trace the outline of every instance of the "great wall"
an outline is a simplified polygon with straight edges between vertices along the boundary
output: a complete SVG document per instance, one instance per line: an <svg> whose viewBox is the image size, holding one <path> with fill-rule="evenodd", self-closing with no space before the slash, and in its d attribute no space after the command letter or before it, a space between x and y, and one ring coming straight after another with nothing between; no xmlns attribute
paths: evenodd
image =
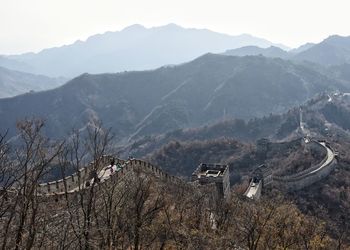
<svg viewBox="0 0 350 250"><path fill-rule="evenodd" d="M286 191L297 190L307 187L329 175L336 165L336 157L337 153L324 141L306 140L305 144L311 147L319 147L325 151L325 157L317 164L303 171L290 175L281 176L266 170L264 175L256 178L253 177L244 195L251 199L259 199L262 193L263 187L270 186ZM182 179L168 174L160 168L146 161L135 159L125 161L110 155L98 158L98 180L97 186L110 180L116 179L117 180L125 176L126 174L134 172L138 169L147 171L157 177L175 183L184 183ZM94 180L91 174L96 167L97 162L92 162L68 177L54 181L39 184L37 188L37 196L62 197L66 194L73 194L88 188ZM112 159L118 168L114 171L110 171Z"/></svg>
<svg viewBox="0 0 350 250"><path fill-rule="evenodd" d="M272 173L265 175L261 178L253 177L244 195L249 198L254 199L259 199L261 195L263 187L270 186L278 188L284 190L289 191L298 190L304 188L313 184L328 176L335 167L337 162L336 157L336 152L326 143L322 141L311 140L307 144L310 146L319 146L325 153L325 157L317 164L309 168L295 174L282 176Z"/></svg>
<svg viewBox="0 0 350 250"><path fill-rule="evenodd" d="M130 172L140 169L146 170L151 173L160 178L169 181L177 183L183 181L179 178L166 173L160 168L149 163L141 160L134 159L126 161L121 159L116 158L112 156L102 156L98 161L99 166L98 169L98 177L100 181L96 184L99 185L108 181L112 179L117 179L121 178ZM95 179L90 176L96 165L93 161L89 165L80 169L75 173L62 179L55 181L44 183L39 184L37 190L37 194L41 196L60 196L66 194L71 194L77 192L90 187L91 184ZM115 164L121 167L115 171L111 172L109 165L113 159ZM87 185L88 182L90 185Z"/></svg>
<svg viewBox="0 0 350 250"><path fill-rule="evenodd" d="M66 194L73 194L89 188L92 183L98 179L97 186L112 179L120 179L128 173L131 173L138 169L146 170L158 178L177 183L183 183L182 179L168 174L160 168L145 161L136 159L123 160L110 155L108 156L103 156L92 162L85 167L81 168L73 174L62 179L50 182L38 184L36 191L38 196L53 197L61 197ZM305 147L317 148L325 153L325 157L317 164L300 172L289 175L280 175L271 171L268 167L258 176L253 176L244 195L251 199L259 199L262 193L263 187L270 186L286 191L297 190L307 187L329 175L336 165L337 161L336 158L337 152L331 148L329 144L324 141L311 140L309 136L309 131L305 129L305 125L302 121L302 115L300 111L300 126L301 132L305 135L304 140ZM223 187L222 193L227 197L227 189L229 189L229 170L227 164L225 171L215 169L206 171L218 171L216 180L211 174L209 177L204 175L195 178L197 169L192 176L192 181L196 181L202 185L211 182ZM200 164L206 166L214 166L222 168L222 165L212 164ZM15 188L7 191L14 192L18 192ZM113 172L111 162L116 165ZM95 178L92 174L94 170L96 174Z"/></svg>
<svg viewBox="0 0 350 250"><path fill-rule="evenodd" d="M273 173L266 175L261 179L255 180L253 179L244 195L253 199L259 199L262 192L263 186L269 186L269 185L285 190L297 190L311 185L329 175L336 165L336 153L327 143L311 140L306 144L312 147L319 147L325 151L325 157L317 164L303 171L291 175L281 176ZM133 159L127 161L110 156L104 156L99 160L99 164L103 167L99 169L98 175L101 184L113 178L117 179L122 177L127 173L133 171L138 168L146 170L158 177L173 182L182 182L182 180L177 177L168 174L160 168L142 160ZM87 182L92 182L91 172L95 166L94 161L87 166L80 169L75 173L62 179L56 181L39 184L37 191L38 195L53 196L59 196L67 193L70 194L88 188ZM112 173L109 166L113 158L116 165L121 167Z"/></svg>
<svg viewBox="0 0 350 250"><path fill-rule="evenodd" d="M304 188L313 184L328 176L335 167L337 162L336 157L337 153L329 144L324 141L319 141L310 139L310 131L306 127L306 125L303 121L302 111L300 108L300 113L299 124L300 132L305 136L304 139L305 146L310 147L319 148L324 151L325 157L317 164L309 168L297 173L290 175L281 176L277 174L270 172L266 175L257 177L253 177L244 195L249 198L254 199L259 199L262 193L263 186L268 186L270 185L277 188L289 191L298 190Z"/></svg>

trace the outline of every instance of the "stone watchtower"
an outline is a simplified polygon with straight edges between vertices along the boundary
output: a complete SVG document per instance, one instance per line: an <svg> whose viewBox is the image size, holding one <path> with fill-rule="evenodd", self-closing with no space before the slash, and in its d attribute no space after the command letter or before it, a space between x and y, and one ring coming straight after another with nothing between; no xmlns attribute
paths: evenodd
<svg viewBox="0 0 350 250"><path fill-rule="evenodd" d="M193 173L191 178L192 182L197 182L201 185L203 185L214 184L215 186L216 192L219 198L223 198L226 199L229 197L230 193L230 188L229 169L228 165L216 164L209 164L201 163Z"/></svg>

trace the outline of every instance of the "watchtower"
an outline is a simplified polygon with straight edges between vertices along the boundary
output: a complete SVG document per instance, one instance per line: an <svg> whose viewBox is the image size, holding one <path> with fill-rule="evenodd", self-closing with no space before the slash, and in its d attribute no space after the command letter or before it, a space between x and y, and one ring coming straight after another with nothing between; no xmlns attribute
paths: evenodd
<svg viewBox="0 0 350 250"><path fill-rule="evenodd" d="M215 184L217 194L219 198L222 198L226 199L229 197L230 193L230 188L229 169L228 165L217 164L213 164L201 163L193 173L192 176L192 182L197 182L201 185Z"/></svg>

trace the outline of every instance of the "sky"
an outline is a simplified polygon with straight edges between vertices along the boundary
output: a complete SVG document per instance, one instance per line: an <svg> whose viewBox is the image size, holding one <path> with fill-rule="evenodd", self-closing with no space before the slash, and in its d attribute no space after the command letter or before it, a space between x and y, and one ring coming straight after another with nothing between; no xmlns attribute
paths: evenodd
<svg viewBox="0 0 350 250"><path fill-rule="evenodd" d="M94 34L120 30L132 24L141 24L147 27L161 26L170 23L174 23L187 28L205 28L215 31L232 35L249 34L291 47L297 47L307 42L319 42L331 35L336 34L346 36L350 36L350 0L205 0L99 0L0 0L0 54L15 54L27 52L37 52L43 49L72 43L77 40L85 40L90 36Z"/></svg>

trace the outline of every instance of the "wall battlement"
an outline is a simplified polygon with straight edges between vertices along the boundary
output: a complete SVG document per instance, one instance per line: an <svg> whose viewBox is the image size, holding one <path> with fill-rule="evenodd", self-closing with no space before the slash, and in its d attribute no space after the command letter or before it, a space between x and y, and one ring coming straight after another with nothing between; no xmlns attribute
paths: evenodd
<svg viewBox="0 0 350 250"><path fill-rule="evenodd" d="M56 181L45 183L39 184L37 190L39 196L53 197L57 198L62 197L67 194L71 195L81 191L90 188L86 184L87 181L91 181L91 171L93 170L96 163L92 162L87 166L80 169L75 173L62 179ZM144 161L135 159L127 161L109 156L104 156L98 160L99 170L102 171L109 165L112 159L114 159L116 164L119 164L123 167L118 171L112 173L108 173L103 176L97 186L103 183L105 183L112 179L117 179L122 177L128 173L135 171L138 169L147 171L153 174L158 177L174 183L180 183L183 181L177 177L168 174L158 167Z"/></svg>
<svg viewBox="0 0 350 250"><path fill-rule="evenodd" d="M335 151L325 142L311 141L310 143L316 144L322 147L326 152L326 156L317 164L301 172L292 175L286 176L278 176L274 175L272 176L273 182L273 186L278 187L282 189L293 190L298 190L311 185L318 181L319 181L329 175L336 165Z"/></svg>
<svg viewBox="0 0 350 250"><path fill-rule="evenodd" d="M192 176L191 181L199 183L201 185L207 185L213 183L215 184L217 192L220 198L221 197L228 198L230 194L230 188L229 169L228 165L216 164L211 164L201 163L193 173Z"/></svg>

